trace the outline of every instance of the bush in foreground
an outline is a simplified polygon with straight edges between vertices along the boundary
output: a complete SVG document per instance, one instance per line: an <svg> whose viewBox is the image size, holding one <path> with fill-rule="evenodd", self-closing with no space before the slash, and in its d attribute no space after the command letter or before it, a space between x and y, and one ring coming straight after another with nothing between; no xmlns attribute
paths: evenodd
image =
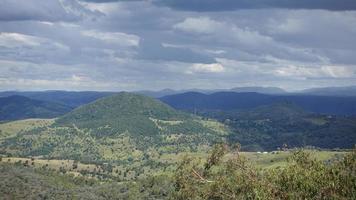
<svg viewBox="0 0 356 200"><path fill-rule="evenodd" d="M289 160L287 166L273 169L259 170L248 164L243 156L236 152L226 160L222 159L227 151L227 147L223 145L217 145L206 162L186 157L179 165L174 180L175 190L172 194L171 198L184 200L189 199L199 200L200 199L212 199L216 200L235 199L340 199L356 199L356 149L350 153L341 160L333 163L327 163L313 159L309 153L302 150L295 151Z"/></svg>

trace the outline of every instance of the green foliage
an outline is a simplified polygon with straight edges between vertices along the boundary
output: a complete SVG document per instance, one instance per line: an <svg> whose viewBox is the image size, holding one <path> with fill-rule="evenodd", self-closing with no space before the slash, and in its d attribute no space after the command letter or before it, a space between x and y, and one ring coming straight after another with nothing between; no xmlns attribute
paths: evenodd
<svg viewBox="0 0 356 200"><path fill-rule="evenodd" d="M307 153L301 150L295 152L291 157L287 166L282 168L259 170L248 164L245 158L237 153L232 157L227 160L223 161L223 151L221 146L214 149L212 154L205 164L190 158L186 158L180 163L175 176L175 191L170 198L175 199L219 199L223 200L228 199L328 199L356 199L356 169L356 149L340 161L330 164L323 163L314 159Z"/></svg>

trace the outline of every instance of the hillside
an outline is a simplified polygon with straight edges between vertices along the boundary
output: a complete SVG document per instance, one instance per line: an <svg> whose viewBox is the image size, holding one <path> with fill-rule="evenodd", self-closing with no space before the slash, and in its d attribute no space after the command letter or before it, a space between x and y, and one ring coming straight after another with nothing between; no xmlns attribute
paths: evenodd
<svg viewBox="0 0 356 200"><path fill-rule="evenodd" d="M26 97L20 96L15 95L15 96L4 97L0 98L0 121L16 120L30 118L53 118L63 114L70 111L72 109L67 106L55 103L36 100L31 99Z"/></svg>
<svg viewBox="0 0 356 200"><path fill-rule="evenodd" d="M8 137L0 140L1 144L0 153L4 152L19 156L43 156L51 158L60 158L81 160L89 162L106 161L129 163L136 161L140 161L154 155L186 151L194 151L216 142L224 141L224 137L230 132L227 127L215 121L205 121L197 117L177 111L165 104L157 100L140 95L123 92L112 96L102 98L92 103L80 107L57 119L52 125L40 127L29 130L20 131L12 137Z"/></svg>
<svg viewBox="0 0 356 200"><path fill-rule="evenodd" d="M307 111L321 114L340 115L356 115L356 97L327 96L305 95L271 95L255 93L220 92L211 94L205 94L194 92L190 92L181 94L166 96L159 99L177 109L188 110L192 110L196 109L201 110L222 110L226 111L231 110L242 110L254 108L260 106L283 102L288 102L293 103Z"/></svg>

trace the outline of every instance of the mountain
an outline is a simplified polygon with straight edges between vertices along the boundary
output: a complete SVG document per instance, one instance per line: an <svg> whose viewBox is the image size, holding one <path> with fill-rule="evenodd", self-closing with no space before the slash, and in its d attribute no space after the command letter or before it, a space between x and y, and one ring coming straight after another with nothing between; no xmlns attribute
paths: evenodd
<svg viewBox="0 0 356 200"><path fill-rule="evenodd" d="M348 86L346 87L333 87L315 88L307 89L300 92L300 93L305 94L315 95L330 96L356 96L356 86Z"/></svg>
<svg viewBox="0 0 356 200"><path fill-rule="evenodd" d="M65 105L67 105L73 108L89 103L103 97L111 95L115 93L116 92L105 92L83 91L79 92L71 91L22 91L24 92L18 91L8 91L4 92L0 92L0 97L4 97L13 95L17 95L24 96L29 98L38 100L43 101L53 102Z"/></svg>
<svg viewBox="0 0 356 200"><path fill-rule="evenodd" d="M141 95L137 95L125 92L122 92L118 94L103 98L78 108L67 114L61 117L56 121L56 125L63 126L70 126L74 124L79 128L93 128L98 131L105 126L110 126L110 129L107 129L99 132L103 134L114 134L118 132L123 132L128 131L135 134L155 134L159 131L152 120L155 119L176 121L185 119L191 119L189 115L179 112L157 100Z"/></svg>
<svg viewBox="0 0 356 200"><path fill-rule="evenodd" d="M325 96L307 95L271 95L256 93L221 92L210 94L206 94L194 92L182 93L184 94L171 95L160 98L160 100L177 109L188 110L192 110L196 109L201 110L241 110L254 108L259 106L273 104L273 103L288 102L293 103L307 111L323 114L338 115L356 115L356 97Z"/></svg>
<svg viewBox="0 0 356 200"><path fill-rule="evenodd" d="M79 107L59 118L52 124L20 132L13 137L4 139L0 144L0 153L5 152L20 156L42 156L50 158L73 159L90 162L107 161L114 162L129 163L147 158L148 154L169 153L189 151L195 151L198 149L205 148L211 144L218 142L224 141L225 136L229 134L229 129L221 123L211 120L203 120L199 117L188 114L175 110L169 106L155 99L141 95L126 92L122 92L117 94L99 99L91 103Z"/></svg>
<svg viewBox="0 0 356 200"><path fill-rule="evenodd" d="M21 96L15 95L14 96L4 97L0 98L0 121L16 120L30 118L53 118L63 114L70 111L71 109L70 107L52 102L48 102L36 100Z"/></svg>

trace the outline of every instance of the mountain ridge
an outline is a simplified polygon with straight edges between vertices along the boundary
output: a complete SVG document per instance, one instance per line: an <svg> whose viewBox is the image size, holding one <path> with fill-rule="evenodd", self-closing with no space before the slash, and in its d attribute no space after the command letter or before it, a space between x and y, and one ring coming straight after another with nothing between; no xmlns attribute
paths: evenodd
<svg viewBox="0 0 356 200"><path fill-rule="evenodd" d="M212 94L194 93L186 93L174 95L171 95L160 98L160 100L177 109L188 110L200 109L223 110L249 109L260 106L281 102L291 102L299 106L308 111L321 114L340 115L356 115L356 97L334 96L299 95L271 95L256 93L217 92Z"/></svg>

